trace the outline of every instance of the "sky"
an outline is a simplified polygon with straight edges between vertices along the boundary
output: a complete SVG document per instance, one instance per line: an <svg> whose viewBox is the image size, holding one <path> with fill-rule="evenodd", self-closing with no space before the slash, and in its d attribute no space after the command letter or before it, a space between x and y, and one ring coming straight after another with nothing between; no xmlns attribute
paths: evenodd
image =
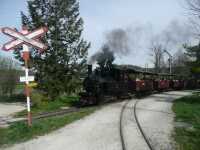
<svg viewBox="0 0 200 150"><path fill-rule="evenodd" d="M80 0L80 14L84 21L84 30L83 37L91 43L91 47L89 51L89 57L93 54L98 50L99 50L105 41L105 34L111 30L118 28L127 28L133 26L140 25L151 24L157 32L159 32L166 28L172 20L177 20L175 19L184 20L187 18L186 11L182 4L184 0ZM27 7L26 0L0 0L0 27L4 27L6 26L15 28L20 29L20 11L27 12ZM134 49L128 56L120 57L116 58L116 63L130 64L143 66L147 63L150 63L149 55L147 50L140 49L136 50ZM4 43L9 40L2 34L0 34L0 46ZM11 55L11 53L3 52L1 50L0 54L7 55Z"/></svg>

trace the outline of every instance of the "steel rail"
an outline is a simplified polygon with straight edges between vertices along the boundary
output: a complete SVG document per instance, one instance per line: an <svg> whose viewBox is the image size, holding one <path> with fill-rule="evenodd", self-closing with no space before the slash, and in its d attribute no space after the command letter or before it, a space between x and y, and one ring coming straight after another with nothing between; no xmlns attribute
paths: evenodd
<svg viewBox="0 0 200 150"><path fill-rule="evenodd" d="M137 112L136 114L137 105L139 101L140 100L137 100L134 105L134 115L136 122L137 125L142 135L150 150L154 150L154 149L149 140L142 128L138 119Z"/></svg>
<svg viewBox="0 0 200 150"><path fill-rule="evenodd" d="M122 108L120 114L120 123L119 127L120 137L122 148L122 150L126 150L125 141L124 142L123 128L123 123L122 123L124 111L127 105L130 101L129 101L125 102L125 103Z"/></svg>

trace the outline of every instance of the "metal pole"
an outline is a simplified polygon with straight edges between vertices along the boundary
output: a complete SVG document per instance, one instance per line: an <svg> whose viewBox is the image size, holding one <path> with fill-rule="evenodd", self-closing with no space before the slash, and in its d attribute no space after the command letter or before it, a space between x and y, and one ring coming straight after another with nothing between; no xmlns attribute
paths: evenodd
<svg viewBox="0 0 200 150"><path fill-rule="evenodd" d="M30 91L28 78L29 76L28 61L30 57L29 50L28 46L25 44L23 44L23 52L22 52L25 65L25 76L26 80L25 83L25 91L27 103L27 116L28 126L32 126L32 117L31 113L30 98ZM27 34L28 32L27 28L24 26L23 25L22 32L23 34Z"/></svg>
<svg viewBox="0 0 200 150"><path fill-rule="evenodd" d="M163 51L168 54L169 58L169 71L171 75L172 73L172 55L166 50Z"/></svg>
<svg viewBox="0 0 200 150"><path fill-rule="evenodd" d="M170 74L172 74L172 60L171 56L169 60L170 62Z"/></svg>

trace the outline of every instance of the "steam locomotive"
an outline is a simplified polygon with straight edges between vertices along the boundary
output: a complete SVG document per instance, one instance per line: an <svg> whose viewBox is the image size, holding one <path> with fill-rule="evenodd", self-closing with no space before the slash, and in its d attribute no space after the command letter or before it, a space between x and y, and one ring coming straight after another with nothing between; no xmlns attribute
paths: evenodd
<svg viewBox="0 0 200 150"><path fill-rule="evenodd" d="M88 65L88 75L83 82L83 86L84 92L80 93L80 101L81 105L95 105L100 103L104 103L108 101L111 101L119 99L130 98L134 95L140 96L154 91L158 91L160 92L172 89L176 90L189 89L194 89L200 87L198 81L194 79L186 79L182 76L175 75L169 74L161 74L155 73L136 70L136 69L129 65L124 65L122 66L118 65L114 65L109 68L100 69L102 68L97 68L92 72L92 65Z"/></svg>

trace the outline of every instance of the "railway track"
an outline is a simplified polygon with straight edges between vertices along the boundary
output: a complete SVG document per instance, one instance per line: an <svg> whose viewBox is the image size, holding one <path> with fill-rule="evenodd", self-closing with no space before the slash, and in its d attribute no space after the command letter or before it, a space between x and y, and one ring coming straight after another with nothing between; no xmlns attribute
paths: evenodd
<svg viewBox="0 0 200 150"><path fill-rule="evenodd" d="M125 139L124 137L123 130L123 120L122 122L123 118L124 111L129 102L128 100L123 106L121 110L120 117L120 123L119 127L120 137L122 148L122 150L126 150L125 142L124 138Z"/></svg>
<svg viewBox="0 0 200 150"><path fill-rule="evenodd" d="M135 100L137 101L134 103L133 109L132 113L133 112L134 119L136 122L137 127L142 136L143 139L147 145L149 149L150 150L154 150L154 149L146 135L141 126L140 122L139 122L136 110L137 109L137 105L139 102L139 100ZM120 117L120 123L119 127L120 137L122 148L122 150L128 150L125 143L125 137L123 131L123 115L125 110L127 106L130 102L131 101L127 101L123 106L121 110Z"/></svg>
<svg viewBox="0 0 200 150"><path fill-rule="evenodd" d="M33 119L38 120L36 119L48 118L49 117L60 116L71 113L80 111L80 109L76 108L68 108L70 109L66 109L52 112L43 113L39 115L33 117Z"/></svg>
<svg viewBox="0 0 200 150"><path fill-rule="evenodd" d="M46 112L36 115L38 116L33 116L32 119L34 120L38 120L40 119L53 117L57 116L61 116L72 113L81 111L81 109L77 108L71 108L67 109L59 110L52 112ZM27 118L23 118L25 117L21 118L18 118L4 119L2 124L4 125L7 124L11 124L17 122L22 122L27 121ZM1 117L0 119L0 126L1 124Z"/></svg>

